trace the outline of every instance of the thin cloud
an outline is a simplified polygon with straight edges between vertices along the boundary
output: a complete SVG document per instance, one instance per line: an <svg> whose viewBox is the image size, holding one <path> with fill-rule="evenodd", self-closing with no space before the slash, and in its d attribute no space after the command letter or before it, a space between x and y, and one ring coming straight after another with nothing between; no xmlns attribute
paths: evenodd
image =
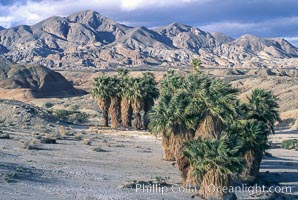
<svg viewBox="0 0 298 200"><path fill-rule="evenodd" d="M285 39L295 46L298 47L298 37L286 37Z"/></svg>
<svg viewBox="0 0 298 200"><path fill-rule="evenodd" d="M160 7L166 7L195 2L200 3L204 3L212 0L174 0L170 1L164 0L110 0L109 1L103 0L75 0L77 1L69 0L55 0L53 1L49 0L35 1L29 0L25 2L15 2L10 5L0 5L0 13L2 13L2 17L0 16L0 25L1 25L7 28L11 26L22 24L27 24L31 25L41 20L54 15L64 16L72 13L86 9L91 9L101 11L113 10L117 10L121 12L131 11L137 9Z"/></svg>
<svg viewBox="0 0 298 200"><path fill-rule="evenodd" d="M236 33L242 35L242 34L253 33L259 36L264 36L272 35L272 37L277 37L281 35L278 31L282 31L284 35L285 35L296 27L298 26L298 17L288 17L286 18L281 18L256 22L239 22L235 21L229 22L231 21L216 22L201 26L199 27L202 29L211 32L223 32L232 35ZM273 36L272 33L276 33Z"/></svg>
<svg viewBox="0 0 298 200"><path fill-rule="evenodd" d="M121 3L121 8L128 11L142 8L155 7L162 7L175 6L181 4L197 2L198 3L205 3L210 1L212 0L170 0L172 1L166 0L126 0L122 0Z"/></svg>

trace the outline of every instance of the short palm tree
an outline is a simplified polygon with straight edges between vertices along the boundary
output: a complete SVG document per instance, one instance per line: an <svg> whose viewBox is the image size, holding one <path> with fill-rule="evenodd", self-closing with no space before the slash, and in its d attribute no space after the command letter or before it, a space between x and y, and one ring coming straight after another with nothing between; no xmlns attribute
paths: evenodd
<svg viewBox="0 0 298 200"><path fill-rule="evenodd" d="M102 110L103 116L103 126L108 126L109 118L109 109L111 101L110 99L111 93L110 94L111 82L111 77L110 77L106 75L102 75L102 76L95 78L93 84L92 94L93 98L97 99L99 108Z"/></svg>
<svg viewBox="0 0 298 200"><path fill-rule="evenodd" d="M157 133L161 133L162 135L163 159L170 161L176 160L178 155L176 150L182 146L182 142L187 138L191 138L193 134L193 130L191 130L192 122L192 117L188 116L186 111L189 104L191 100L189 95L185 89L183 89L183 85L185 81L184 77L180 74L174 71L168 71L164 76L161 82L161 95L159 100L159 104L155 105L152 110L150 114L150 122L149 127L152 132Z"/></svg>
<svg viewBox="0 0 298 200"><path fill-rule="evenodd" d="M227 122L234 119L236 113L235 106L237 102L237 90L233 89L229 84L227 84L220 80L216 79L212 80L202 73L198 73L196 74L192 74L187 77L187 81L192 87L189 86L190 90L189 92L193 97L192 105L189 107L191 112L197 113L199 119L198 121L198 125L196 129L195 137L197 138L200 136L207 138L215 139L218 138L225 127Z"/></svg>
<svg viewBox="0 0 298 200"><path fill-rule="evenodd" d="M181 147L183 146L183 142L192 138L194 131L192 128L194 124L193 121L193 116L189 116L186 112L186 108L191 100L189 95L183 89L179 89L174 96L168 95L162 95L159 101L159 104L153 107L152 111L150 114L150 130L155 133L162 133L162 137L163 155L163 159L170 161L176 160L181 152Z"/></svg>
<svg viewBox="0 0 298 200"><path fill-rule="evenodd" d="M230 142L230 139L224 134L217 140L203 139L205 138L199 137L198 139L189 141L185 145L184 155L190 160L190 163L194 170L192 175L197 179L201 179L199 194L205 199L229 199L233 197L233 194L226 192L226 193L221 190L224 187L231 187L233 184L231 177L233 173L238 173L242 171L243 164L239 150L241 145L236 142ZM219 190L212 190L215 188L219 188Z"/></svg>
<svg viewBox="0 0 298 200"><path fill-rule="evenodd" d="M274 133L274 124L276 121L280 121L280 118L278 110L279 106L277 102L278 99L269 91L267 91L260 89L256 89L252 91L252 94L247 105L248 109L247 117L250 119L256 119L262 121L270 128L272 133Z"/></svg>
<svg viewBox="0 0 298 200"><path fill-rule="evenodd" d="M268 136L270 132L270 131L264 122L253 119L251 120L242 121L242 125L241 123L242 128L238 129L238 137L240 137L244 144L242 150L240 150L244 153L244 157L246 162L245 167L242 174L241 173L241 178L242 180L251 182L255 181L255 180L259 173L260 164L266 149L268 149Z"/></svg>
<svg viewBox="0 0 298 200"><path fill-rule="evenodd" d="M239 137L241 137L244 142L243 152L246 160L246 165L242 174L241 175L241 179L245 181L253 182L257 177L259 173L260 164L266 149L268 148L268 136L270 133L274 133L274 122L281 120L278 111L278 107L277 98L273 96L271 92L259 89L252 90L252 95L248 99L248 104L240 104L239 118L242 120L239 120L238 126L236 131Z"/></svg>

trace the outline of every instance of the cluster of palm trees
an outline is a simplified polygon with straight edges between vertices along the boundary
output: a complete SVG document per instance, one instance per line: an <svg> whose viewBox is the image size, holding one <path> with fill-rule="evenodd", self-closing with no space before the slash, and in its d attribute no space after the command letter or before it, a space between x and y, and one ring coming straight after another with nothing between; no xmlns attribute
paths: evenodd
<svg viewBox="0 0 298 200"><path fill-rule="evenodd" d="M94 79L93 85L92 96L97 100L99 108L100 108L103 114L103 125L108 127L109 123L109 117L111 120L111 128L116 128L121 126L126 128L131 127L138 129L146 129L149 123L148 118L149 111L150 111L154 104L154 100L158 98L159 94L159 91L157 87L157 83L153 74L148 72L144 73L142 77L129 77L127 69L119 69L117 75L113 76L103 75Z"/></svg>
<svg viewBox="0 0 298 200"><path fill-rule="evenodd" d="M208 185L214 185L215 187L232 186L234 180L254 181L258 174L262 158L265 151L268 147L268 134L274 131L274 122L279 119L277 99L269 92L263 90L257 89L253 91L247 102L242 102L237 99L238 91L223 81L209 77L199 70L195 70L195 72L190 74L185 74L173 71L169 71L162 79L159 103L153 107L150 116L150 121L149 128L153 132L162 134L163 158L170 161L176 160L178 168L181 171L183 183L193 186L200 186L199 194L207 199L228 199L233 195L221 191L209 191Z"/></svg>

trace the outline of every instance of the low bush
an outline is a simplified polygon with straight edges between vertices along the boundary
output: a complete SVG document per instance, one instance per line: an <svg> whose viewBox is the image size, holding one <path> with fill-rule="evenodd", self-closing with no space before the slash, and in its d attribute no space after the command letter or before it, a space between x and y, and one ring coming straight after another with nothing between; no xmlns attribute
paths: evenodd
<svg viewBox="0 0 298 200"><path fill-rule="evenodd" d="M291 149L298 150L298 140L296 139L291 139L283 141L281 145L282 147L283 148L291 150Z"/></svg>
<svg viewBox="0 0 298 200"><path fill-rule="evenodd" d="M88 114L84 112L76 111L65 110L61 109L63 110L55 110L54 115L60 120L75 124L79 123L83 123L88 121L89 114L88 116Z"/></svg>

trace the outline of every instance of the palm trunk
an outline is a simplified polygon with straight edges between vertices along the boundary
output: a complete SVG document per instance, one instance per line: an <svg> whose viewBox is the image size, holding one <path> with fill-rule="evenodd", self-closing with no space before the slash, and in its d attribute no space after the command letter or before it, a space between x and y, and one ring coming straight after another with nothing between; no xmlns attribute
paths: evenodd
<svg viewBox="0 0 298 200"><path fill-rule="evenodd" d="M260 165L263 155L261 152L255 152L254 150L250 150L246 152L244 156L246 163L246 165L240 177L241 180L245 182L249 182L253 183L256 179L259 174Z"/></svg>
<svg viewBox="0 0 298 200"><path fill-rule="evenodd" d="M142 129L144 128L143 125L142 121L141 112L143 105L142 107L143 101L142 103L141 99L137 99L132 102L132 107L134 116L133 127L137 129Z"/></svg>
<svg viewBox="0 0 298 200"><path fill-rule="evenodd" d="M108 96L107 98L101 99L98 100L98 105L101 110L103 114L103 126L107 127L108 125L109 118L107 117L109 117L108 112L109 114L109 108L111 101L110 103L110 99Z"/></svg>
<svg viewBox="0 0 298 200"><path fill-rule="evenodd" d="M119 122L120 118L119 119L120 113L120 98L117 96L112 96L111 98L111 102L109 110L111 118L111 128L117 128L119 126Z"/></svg>
<svg viewBox="0 0 298 200"><path fill-rule="evenodd" d="M131 106L131 102L127 97L126 99L125 97L121 99L121 123L124 128L130 127L131 126L132 110Z"/></svg>
<svg viewBox="0 0 298 200"><path fill-rule="evenodd" d="M208 139L218 139L220 136L222 132L223 128L223 124L218 117L210 116L212 115L207 115L204 120L200 123L199 124L193 138L196 139L200 137L202 137ZM196 186L200 185L202 181L202 177L194 177L193 174L194 169L191 167L189 161L186 159L182 158L181 162L183 162L180 167L181 167L180 171L182 172L182 181L184 185Z"/></svg>
<svg viewBox="0 0 298 200"><path fill-rule="evenodd" d="M190 165L189 159L185 157L183 152L184 150L184 143L193 139L194 134L188 131L189 130L184 130L183 132L174 136L174 140L173 143L174 149L173 149L176 162L177 162L177 166L180 171L181 171L182 181L183 185L188 186L196 186L195 181L191 175L191 178L188 177L189 173Z"/></svg>
<svg viewBox="0 0 298 200"><path fill-rule="evenodd" d="M168 161L175 161L174 153L171 150L170 142L171 138L172 136L173 138L172 134L168 135L163 134L162 136L162 140L163 156L163 160Z"/></svg>
<svg viewBox="0 0 298 200"><path fill-rule="evenodd" d="M219 118L209 115L207 115L203 121L199 124L195 133L195 137L196 139L201 136L202 137L206 139L218 139L220 136L223 129L223 124Z"/></svg>
<svg viewBox="0 0 298 200"><path fill-rule="evenodd" d="M224 186L228 188L233 186L231 176L229 175L223 174L218 171L220 170L212 169L208 171L207 171L203 178L202 184L200 186L199 195L204 198L202 199L211 200L216 200L220 199L225 200L229 200L236 199L236 197L234 193L230 193L227 191L229 190L225 191L222 190Z"/></svg>

